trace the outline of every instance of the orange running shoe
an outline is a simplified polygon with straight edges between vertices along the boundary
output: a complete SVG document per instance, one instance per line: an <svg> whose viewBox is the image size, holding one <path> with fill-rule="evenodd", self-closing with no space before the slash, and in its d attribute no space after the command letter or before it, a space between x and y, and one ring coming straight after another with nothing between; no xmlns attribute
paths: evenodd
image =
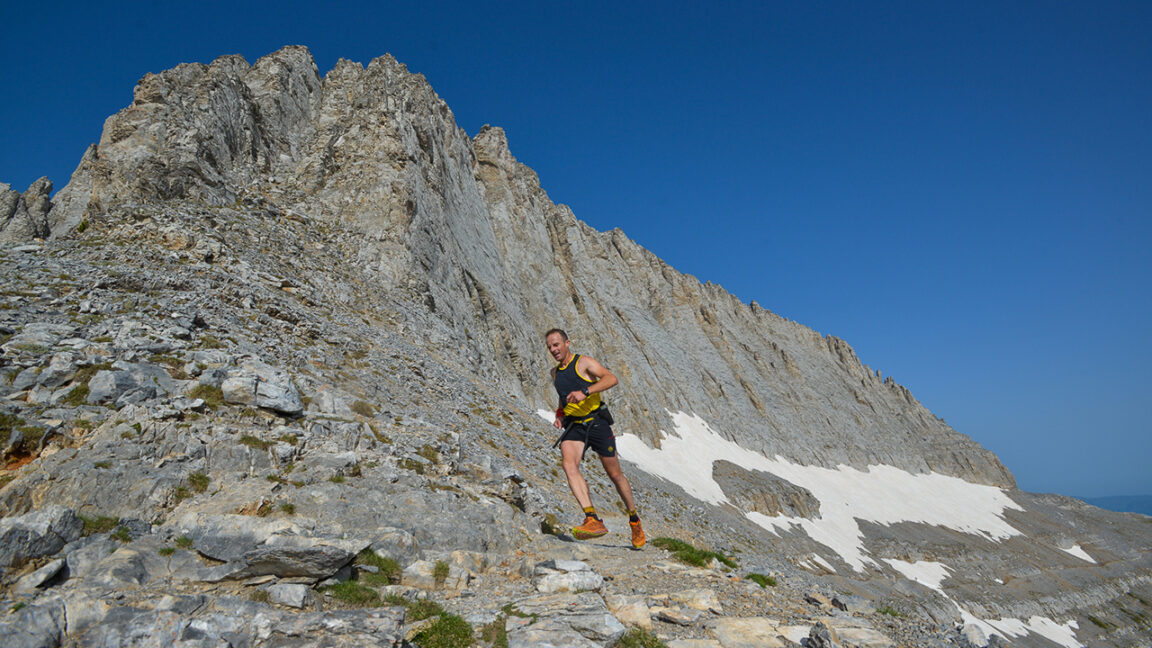
<svg viewBox="0 0 1152 648"><path fill-rule="evenodd" d="M646 543L646 537L639 521L633 522L630 521L629 524L631 528L632 540L632 544L635 549L641 549Z"/></svg>
<svg viewBox="0 0 1152 648"><path fill-rule="evenodd" d="M572 528L571 531L573 537L579 540L583 540L601 537L609 532L601 520L588 516L581 525Z"/></svg>

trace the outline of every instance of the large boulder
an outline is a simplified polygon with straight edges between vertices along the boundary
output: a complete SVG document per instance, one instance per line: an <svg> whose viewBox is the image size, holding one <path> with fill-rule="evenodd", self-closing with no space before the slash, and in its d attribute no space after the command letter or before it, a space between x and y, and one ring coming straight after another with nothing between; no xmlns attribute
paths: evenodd
<svg viewBox="0 0 1152 648"><path fill-rule="evenodd" d="M51 505L42 510L15 517L0 520L0 574L32 558L53 555L60 551L67 543L79 538L83 530L83 523L71 509L57 505Z"/></svg>

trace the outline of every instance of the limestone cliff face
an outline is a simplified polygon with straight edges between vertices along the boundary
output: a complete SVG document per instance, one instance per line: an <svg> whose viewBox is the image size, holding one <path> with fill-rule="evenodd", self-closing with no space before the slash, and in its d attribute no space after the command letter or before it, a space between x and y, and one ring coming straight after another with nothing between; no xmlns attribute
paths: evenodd
<svg viewBox="0 0 1152 648"><path fill-rule="evenodd" d="M847 343L738 300L720 287L680 273L618 231L596 232L549 198L531 169L515 161L502 129L487 127L470 139L427 82L387 55L363 66L342 60L322 79L307 49L290 46L249 65L238 56L221 57L209 65L186 64L139 81L132 105L107 120L100 143L90 148L47 214L46 227L57 237L119 205L179 199L221 206L248 199L289 218L294 212L359 231L364 237L355 252L356 263L377 280L380 290L421 305L440 322L427 336L431 350L468 355L477 375L531 407L546 408L555 400L545 379L549 364L540 334L553 325L567 329L579 350L602 359L623 381L610 400L625 428L654 445L670 426L668 411L694 412L741 446L806 464L864 466L884 463L917 472L934 471L996 486L1015 486L1009 471L990 453L931 414L904 388L861 364ZM4 233L11 238L46 235L25 217Z"/></svg>

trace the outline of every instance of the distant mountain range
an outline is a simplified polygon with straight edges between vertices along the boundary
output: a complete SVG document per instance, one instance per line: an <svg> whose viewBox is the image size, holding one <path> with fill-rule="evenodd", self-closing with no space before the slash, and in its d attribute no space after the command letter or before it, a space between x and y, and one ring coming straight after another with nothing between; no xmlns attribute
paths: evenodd
<svg viewBox="0 0 1152 648"><path fill-rule="evenodd" d="M1083 498L1085 502L1104 509L1120 512L1132 512L1152 516L1152 495L1123 495L1119 496L1110 496L1094 498Z"/></svg>

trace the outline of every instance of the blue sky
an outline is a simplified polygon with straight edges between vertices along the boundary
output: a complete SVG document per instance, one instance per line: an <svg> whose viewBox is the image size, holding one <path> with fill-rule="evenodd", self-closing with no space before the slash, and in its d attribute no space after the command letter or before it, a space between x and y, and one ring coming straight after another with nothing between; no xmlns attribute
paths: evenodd
<svg viewBox="0 0 1152 648"><path fill-rule="evenodd" d="M0 62L8 73L0 103L0 180L22 190L42 174L62 188L87 145L98 140L104 119L130 103L134 84L143 74L238 52L250 61L290 43L309 46L323 74L341 57L364 63L387 52L427 77L470 135L487 122L506 129L514 156L535 169L549 194L599 230L617 227L676 267L801 323L848 340L865 363L904 384L932 411L1001 456L1024 489L1087 496L1152 493L1152 345L1142 337L1152 329L1152 68L1152 2L1053 2L538 3L49 3L6 6Z"/></svg>

